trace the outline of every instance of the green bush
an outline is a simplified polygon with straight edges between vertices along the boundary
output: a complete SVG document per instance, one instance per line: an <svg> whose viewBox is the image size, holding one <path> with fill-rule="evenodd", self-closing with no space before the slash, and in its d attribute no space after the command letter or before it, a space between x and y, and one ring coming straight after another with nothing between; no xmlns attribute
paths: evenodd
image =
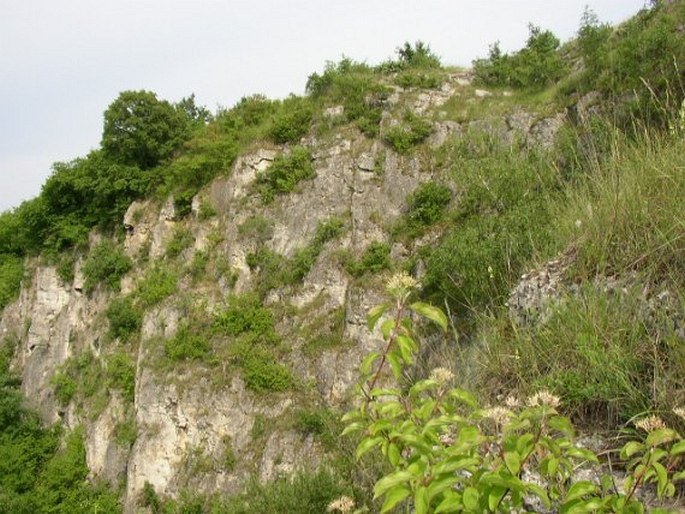
<svg viewBox="0 0 685 514"><path fill-rule="evenodd" d="M98 284L103 283L111 289L118 290L121 278L132 268L132 261L111 241L106 240L91 249L83 266L83 272L85 279L84 288L87 293L93 291Z"/></svg>
<svg viewBox="0 0 685 514"><path fill-rule="evenodd" d="M383 103L389 94L389 89L381 84L373 69L364 63L359 63L344 57L339 63L328 63L323 74L314 73L308 78L306 89L308 95L317 101L343 106L345 118L350 122L355 122L362 132L369 137L374 137L378 135Z"/></svg>
<svg viewBox="0 0 685 514"><path fill-rule="evenodd" d="M477 59L473 64L476 80L483 84L491 86L506 86L518 88L542 88L555 82L567 74L569 68L558 52L560 41L553 33L547 30L543 30L531 24L529 28L529 36L525 47L512 55L502 53L499 47L499 42L492 45L487 59Z"/></svg>
<svg viewBox="0 0 685 514"><path fill-rule="evenodd" d="M269 343L278 343L278 337L276 333L273 316L270 310L262 306L261 302L258 296L254 294L244 294L230 297L227 308L216 315L213 325L218 332L231 336L247 336L250 341L257 341Z"/></svg>
<svg viewBox="0 0 685 514"><path fill-rule="evenodd" d="M172 234L172 237L167 244L166 253L167 258L173 258L179 255L193 244L194 239L189 229L180 226L175 228Z"/></svg>
<svg viewBox="0 0 685 514"><path fill-rule="evenodd" d="M454 311L466 316L472 309L488 309L503 303L509 291L529 265L529 259L537 252L550 254L564 246L554 241L551 216L552 207L561 201L559 176L549 165L547 155L533 150L511 148L483 139L477 134L470 134L451 150L451 165L450 178L455 188L461 192L459 201L450 216L451 222L437 246L422 251L426 269L423 292L436 303L447 300Z"/></svg>
<svg viewBox="0 0 685 514"><path fill-rule="evenodd" d="M255 182L257 190L265 203L270 203L276 195L291 192L300 181L310 179L316 175L312 163L312 157L310 151L303 147L298 146L293 148L288 154L277 157L269 168L264 172L258 174Z"/></svg>
<svg viewBox="0 0 685 514"><path fill-rule="evenodd" d="M241 368L243 377L248 388L256 392L277 392L289 390L296 384L291 372L287 367L279 363L273 352L260 346L253 346L248 343L242 344L238 351L238 361Z"/></svg>
<svg viewBox="0 0 685 514"><path fill-rule="evenodd" d="M178 329L174 337L165 341L164 346L167 357L173 361L190 360L201 360L206 358L211 352L212 346L205 334L197 330L189 324L183 324Z"/></svg>
<svg viewBox="0 0 685 514"><path fill-rule="evenodd" d="M437 89L442 85L443 79L440 74L433 72L420 71L409 69L399 73L394 80L397 85L403 88Z"/></svg>
<svg viewBox="0 0 685 514"><path fill-rule="evenodd" d="M19 293L21 282L24 272L23 259L14 255L8 254L0 254L0 314L5 306L15 299Z"/></svg>
<svg viewBox="0 0 685 514"><path fill-rule="evenodd" d="M658 416L641 414L634 424L637 431L619 451L610 451L609 471L625 466L627 475L622 487L617 487L614 477L607 472L596 482L584 480L575 471L582 468L604 473L594 452L575 442L575 430L570 420L561 415L562 400L547 389L538 389L524 400L510 390L505 390L493 407L482 408L471 393L454 385L456 375L447 367L434 368L427 378L407 380L407 375L420 351L412 321L420 316L435 323L445 332L450 322L443 312L428 304L410 300L417 283L408 275L399 274L388 280L387 289L392 301L372 309L367 324L372 331L382 318L383 350L369 353L361 364L355 407L342 418L347 425L342 434L360 434L356 458L375 450L391 465L374 486L374 498L383 498L380 513L414 508L417 513L440 512L513 512L530 509L531 501L540 504L532 509L559 512L589 511L602 513L644 512L645 506L636 491L656 490L657 500L668 501L676 495L678 482L685 478L681 463L685 445L681 434ZM672 410L673 415L685 422L685 409L678 407ZM620 355L599 356L603 344L599 342L596 355L601 360ZM612 367L604 370L605 377L612 377ZM577 361L567 360L576 369L581 369ZM597 334L607 327L601 322Z"/></svg>
<svg viewBox="0 0 685 514"><path fill-rule="evenodd" d="M142 313L140 308L136 307L131 297L127 296L111 300L106 312L110 327L108 332L112 338L127 341L139 333L142 321Z"/></svg>
<svg viewBox="0 0 685 514"><path fill-rule="evenodd" d="M446 209L452 198L452 192L448 187L434 182L427 182L418 186L414 192L408 197L408 207L405 216L409 225L416 227L425 227L434 224L442 219Z"/></svg>
<svg viewBox="0 0 685 514"><path fill-rule="evenodd" d="M134 401L135 383L135 364L131 356L122 350L118 350L106 358L106 377L108 386L114 389L118 389L122 392L124 399L132 403Z"/></svg>
<svg viewBox="0 0 685 514"><path fill-rule="evenodd" d="M309 130L313 114L313 110L309 99L291 96L283 101L274 119L269 134L275 143L281 144L299 141Z"/></svg>
<svg viewBox="0 0 685 514"><path fill-rule="evenodd" d="M102 391L104 385L102 368L100 363L90 351L85 351L69 358L60 366L51 381L55 391L55 394L62 405L66 405L73 400L81 400L94 396L98 391Z"/></svg>
<svg viewBox="0 0 685 514"><path fill-rule="evenodd" d="M177 288L177 278L176 274L166 267L162 265L157 265L149 270L139 283L136 294L144 307L148 308L157 304L174 293Z"/></svg>
<svg viewBox="0 0 685 514"><path fill-rule="evenodd" d="M74 378L73 378L66 373L62 371L56 373L51 380L51 384L54 389L55 395L60 405L65 406L69 404L76 394L78 389L78 386Z"/></svg>
<svg viewBox="0 0 685 514"><path fill-rule="evenodd" d="M360 277L367 273L377 273L391 267L390 254L390 247L385 243L376 241L369 244L358 261L354 260L350 260L345 263L345 269L352 275L356 277Z"/></svg>
<svg viewBox="0 0 685 514"><path fill-rule="evenodd" d="M9 372L9 363L13 352L11 342L6 339L0 346L0 511L10 513L53 512L63 514L73 513L104 512L118 513L122 511L115 492L100 484L93 484L87 480L88 470L85 459L85 451L80 431L69 434L60 445L61 432L57 427L43 428L36 414L24 408L20 390L21 379Z"/></svg>
<svg viewBox="0 0 685 514"><path fill-rule="evenodd" d="M406 111L403 116L403 120L401 124L389 128L384 135L385 142L390 145L393 149L399 153L404 154L408 153L413 147L423 142L429 137L433 130L430 122L417 116L410 111Z"/></svg>

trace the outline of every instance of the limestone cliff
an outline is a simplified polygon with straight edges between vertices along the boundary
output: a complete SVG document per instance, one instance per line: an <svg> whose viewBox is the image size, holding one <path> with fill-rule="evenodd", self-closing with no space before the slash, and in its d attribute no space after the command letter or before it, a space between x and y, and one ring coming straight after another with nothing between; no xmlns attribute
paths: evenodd
<svg viewBox="0 0 685 514"><path fill-rule="evenodd" d="M403 212L408 194L441 171L430 161L432 153L470 130L483 129L508 142L518 139L548 147L563 121L564 114L541 118L520 109L507 116L461 122L441 119L441 106L462 96L466 106L491 94L471 87L469 73L452 73L440 89L424 92L397 88L385 102L381 131L397 125L402 108L434 117L432 133L424 152L405 156L347 126L319 138L314 130L300 142L311 152L315 178L301 182L296 190L265 205L253 188L255 178L291 147L264 144L239 157L233 168L207 186L193 200L189 217L177 216L172 198L165 202L151 200L132 203L121 223L125 226L124 253L134 261L133 269L122 278L120 293L101 286L86 294L80 260L71 284L61 280L55 268L34 260L18 300L3 310L0 333L18 341L14 367L22 373L24 394L47 422L63 421L68 428L84 425L88 464L92 475L125 484L125 509L135 512L142 489L148 482L158 494L174 497L187 488L199 493L238 492L252 473L265 481L303 466L315 466L325 458L326 450L312 436L299 433L287 419L296 410L310 405L343 406L362 356L380 343L365 327L366 311L382 300L382 275L359 280L346 271L345 261L359 257L373 242L389 242L388 230ZM247 388L244 378L231 365L193 361L172 366L164 362L164 345L194 313L216 314L228 296L253 291L258 285L260 270L248 257L261 247L289 259L314 239L319 225L333 218L342 220L344 229L339 238L326 242L300 283L271 288L264 302L278 312L276 327L287 350L278 358L292 373L298 386L282 392L262 393ZM91 354L95 374L108 366L108 357L116 350L128 353L135 365L135 388L132 400L106 383L95 384L104 391L63 403L55 396L55 379L66 363ZM155 305L138 307L144 310L139 338L132 342L117 341L108 334L107 309L111 299L134 293L155 266L173 264L179 271L176 291ZM395 260L407 260L438 235L432 233L412 243L394 242L390 253ZM327 325L334 325L338 343L309 351L307 345L320 331L328 338ZM256 235L240 228L256 218L267 221L270 229ZM170 255L169 244L181 232L188 241L174 256ZM200 277L193 277L187 268L197 259L208 263ZM134 436L122 437L126 427L133 427Z"/></svg>

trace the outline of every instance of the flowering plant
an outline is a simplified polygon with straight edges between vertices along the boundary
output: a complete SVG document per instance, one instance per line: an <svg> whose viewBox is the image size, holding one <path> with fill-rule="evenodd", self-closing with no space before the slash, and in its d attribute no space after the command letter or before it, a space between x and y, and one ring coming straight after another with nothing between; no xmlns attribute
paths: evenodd
<svg viewBox="0 0 685 514"><path fill-rule="evenodd" d="M582 466L599 465L594 452L574 444L574 430L571 422L557 411L561 400L548 391L540 391L523 402L511 396L502 405L481 408L472 394L453 385L455 375L446 368L435 368L428 378L406 385L402 379L408 366L413 364L418 350L411 317L422 316L447 329L449 320L438 308L419 302L408 302L417 284L410 276L402 274L390 279L387 289L394 302L376 307L369 314L368 327L371 331L379 324L384 343L383 351L370 353L360 365L361 378L357 386L359 406L344 416L345 434L360 433L362 437L357 449L358 458L377 448L394 469L374 485L375 498L383 498L381 512L387 512L404 502L412 502L415 514L454 512L512 512L528 509L564 512L644 512L644 506L635 499L635 491L642 483L655 482L659 497L673 495L675 488L673 481L684 478L685 472L675 470L685 451L685 443L675 431L660 426L651 431L644 443L630 442L620 452L632 472L620 493L607 476L598 484L588 480L578 480L574 473Z"/></svg>

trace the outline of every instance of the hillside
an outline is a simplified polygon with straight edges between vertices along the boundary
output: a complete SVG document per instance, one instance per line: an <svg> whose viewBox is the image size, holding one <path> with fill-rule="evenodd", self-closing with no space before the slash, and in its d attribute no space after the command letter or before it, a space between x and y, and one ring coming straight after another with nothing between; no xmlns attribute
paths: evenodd
<svg viewBox="0 0 685 514"><path fill-rule="evenodd" d="M255 94L216 114L196 104L192 96L174 105L147 91L123 91L105 111L101 147L68 163L56 163L39 196L0 216L0 512L296 512L351 511L340 498L350 498L364 512L515 512L642 512L643 507L684 508L685 398L685 42L685 2L656 2L619 27L604 26L587 10L575 40L562 45L552 33L533 26L524 49L504 55L496 45L469 70L446 67L422 41L397 48L397 59L373 66L344 59L309 77L306 96L272 100Z"/></svg>

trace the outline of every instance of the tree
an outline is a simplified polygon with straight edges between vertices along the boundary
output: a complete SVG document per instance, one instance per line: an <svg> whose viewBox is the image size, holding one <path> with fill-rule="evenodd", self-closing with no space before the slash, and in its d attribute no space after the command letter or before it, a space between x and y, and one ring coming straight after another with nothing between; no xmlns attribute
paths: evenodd
<svg viewBox="0 0 685 514"><path fill-rule="evenodd" d="M189 120L184 108L177 109L167 101L157 99L155 93L147 91L123 91L104 113L104 124L102 142L102 148L107 157L120 164L135 165L142 169L152 168L171 155L189 136Z"/></svg>

